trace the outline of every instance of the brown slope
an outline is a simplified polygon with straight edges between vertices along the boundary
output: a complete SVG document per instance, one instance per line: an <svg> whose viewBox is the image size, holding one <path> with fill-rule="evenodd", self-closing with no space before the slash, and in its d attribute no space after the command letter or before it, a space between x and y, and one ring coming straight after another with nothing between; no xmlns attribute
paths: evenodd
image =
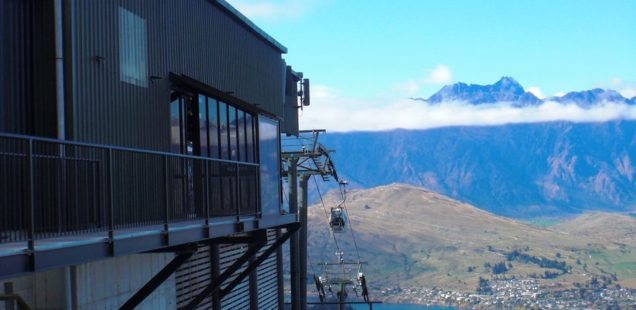
<svg viewBox="0 0 636 310"><path fill-rule="evenodd" d="M362 260L370 263L363 268L368 271L376 288L404 285L438 286L469 291L474 289L479 276L492 276L483 265L488 262L492 264L505 260L504 253L516 249L527 249L529 254L557 260L557 253L574 268L572 273L558 279L568 284L587 281L590 275L610 270L604 263L594 264L596 258L585 254L589 249L618 252L618 248L606 245L604 240L592 237L581 238L571 234L537 227L495 215L422 188L400 184L393 184L366 190L353 191L348 194L347 205L352 226L356 236ZM312 263L335 260L335 247L329 233L325 211L319 206L309 207L310 229L310 259ZM348 232L336 236L347 260L356 259L352 235ZM532 273L542 274L545 270L530 264L518 264L508 273L522 278ZM332 194L326 201L327 208L337 205L339 198ZM320 269L314 266L309 270L320 274ZM476 267L474 272L467 272L470 266ZM589 260L590 268L582 269ZM581 264L575 264L578 258Z"/></svg>
<svg viewBox="0 0 636 310"><path fill-rule="evenodd" d="M564 232L576 236L582 236L596 238L601 238L611 242L617 242L636 246L636 218L625 215L613 213L595 212L587 213L566 222L553 226L552 229Z"/></svg>

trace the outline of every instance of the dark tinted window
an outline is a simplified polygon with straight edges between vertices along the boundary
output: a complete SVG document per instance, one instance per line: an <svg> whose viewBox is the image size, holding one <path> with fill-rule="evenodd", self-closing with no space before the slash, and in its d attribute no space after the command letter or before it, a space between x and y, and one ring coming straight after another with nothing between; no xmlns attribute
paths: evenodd
<svg viewBox="0 0 636 310"><path fill-rule="evenodd" d="M177 96L170 104L170 117L171 139L171 152L176 153L181 153L181 143L182 139L181 132L181 109L180 100Z"/></svg>
<svg viewBox="0 0 636 310"><path fill-rule="evenodd" d="M219 123L220 139L221 159L230 159L229 152L229 130L228 119L227 106L224 102L219 102Z"/></svg>
<svg viewBox="0 0 636 310"><path fill-rule="evenodd" d="M246 161L251 162L255 162L255 157L254 153L255 149L254 143L255 139L254 138L255 136L254 119L250 113L246 113L245 117L246 129Z"/></svg>
<svg viewBox="0 0 636 310"><path fill-rule="evenodd" d="M205 96L199 96L199 104L198 108L199 116L199 124L200 146L200 155L205 157L209 156L208 145L208 120L207 105L207 101Z"/></svg>
<svg viewBox="0 0 636 310"><path fill-rule="evenodd" d="M279 133L279 125L277 120L260 115L258 116L259 127L260 182L261 206L262 215L277 215L281 213L280 185L280 156Z"/></svg>
<svg viewBox="0 0 636 310"><path fill-rule="evenodd" d="M244 162L247 161L246 140L245 119L245 115L246 113L238 109L237 113L238 121L237 119L238 129L238 138L239 160Z"/></svg>
<svg viewBox="0 0 636 310"><path fill-rule="evenodd" d="M238 144L238 128L237 119L236 115L237 115L236 109L232 106L228 106L228 116L229 127L230 147L229 145L230 153L230 159L235 161L239 159L238 157L239 153Z"/></svg>
<svg viewBox="0 0 636 310"><path fill-rule="evenodd" d="M219 132L218 109L218 105L216 100L212 98L208 98L208 112L209 134L209 150L210 148L209 156L215 158L219 158L219 151L220 153L219 144Z"/></svg>

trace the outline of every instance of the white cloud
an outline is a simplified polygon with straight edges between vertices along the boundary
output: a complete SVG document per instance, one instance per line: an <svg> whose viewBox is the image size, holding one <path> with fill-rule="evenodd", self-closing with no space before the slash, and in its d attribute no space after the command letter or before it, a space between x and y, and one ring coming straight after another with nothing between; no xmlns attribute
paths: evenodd
<svg viewBox="0 0 636 310"><path fill-rule="evenodd" d="M251 19L257 20L274 21L282 21L280 20L299 18L305 14L318 2L314 0L228 0L229 3L246 16Z"/></svg>
<svg viewBox="0 0 636 310"><path fill-rule="evenodd" d="M542 92L540 88L535 86L529 86L531 87L527 87L526 91L531 93L537 97L537 98L544 99L545 97L545 96Z"/></svg>
<svg viewBox="0 0 636 310"><path fill-rule="evenodd" d="M420 91L421 87L420 83L414 80L411 80L398 84L394 86L394 90L398 92L400 94L404 94L407 96L413 96L417 94Z"/></svg>
<svg viewBox="0 0 636 310"><path fill-rule="evenodd" d="M433 84L438 85L447 84L452 82L452 73L449 67L443 64L439 64L433 69L429 73L424 82L428 84Z"/></svg>
<svg viewBox="0 0 636 310"><path fill-rule="evenodd" d="M539 106L515 107L509 103L503 103L480 105L473 105L460 102L450 102L432 105L424 102L405 99L388 102L377 102L380 100L366 100L344 97L337 90L325 86L315 85L312 89L312 105L304 110L300 120L302 129L323 128L333 132L352 131L376 131L400 128L407 129L423 129L452 126L480 126L501 125L511 123L527 123L557 121L588 122L600 122L618 119L636 119L636 107L622 104L607 102L586 110L574 104L565 104L554 102L547 102Z"/></svg>
<svg viewBox="0 0 636 310"><path fill-rule="evenodd" d="M636 85L629 87L625 87L618 90L624 97L628 98L632 98L636 96Z"/></svg>
<svg viewBox="0 0 636 310"><path fill-rule="evenodd" d="M617 91L626 98L631 98L636 96L636 83L631 81L627 81L623 79L618 77L614 77L607 83L601 83L600 86L606 88L613 89Z"/></svg>
<svg viewBox="0 0 636 310"><path fill-rule="evenodd" d="M425 85L433 85L435 86L448 84L452 82L452 73L450 69L447 65L442 64L438 64L435 68L429 70L427 74L424 78L413 79L397 84L393 86L393 90L399 95L410 97L414 96L420 92Z"/></svg>

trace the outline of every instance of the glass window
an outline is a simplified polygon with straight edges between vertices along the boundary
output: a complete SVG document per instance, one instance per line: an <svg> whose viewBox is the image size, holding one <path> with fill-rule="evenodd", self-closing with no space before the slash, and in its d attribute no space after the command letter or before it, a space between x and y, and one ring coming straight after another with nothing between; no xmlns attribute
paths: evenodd
<svg viewBox="0 0 636 310"><path fill-rule="evenodd" d="M199 124L200 146L200 156L205 156L205 157L209 156L208 145L208 118L207 105L207 101L205 96L199 95L199 103L198 109L199 115Z"/></svg>
<svg viewBox="0 0 636 310"><path fill-rule="evenodd" d="M182 129L181 123L180 106L181 108L180 102L180 98L176 97L170 104L170 116L171 138L171 152L176 153L181 153L181 143L182 139L181 132L181 127Z"/></svg>
<svg viewBox="0 0 636 310"><path fill-rule="evenodd" d="M237 110L238 116L237 114L238 120L237 122L238 126L238 140L239 156L240 156L239 160L245 162L247 161L246 142L245 119L245 112L241 110Z"/></svg>
<svg viewBox="0 0 636 310"><path fill-rule="evenodd" d="M280 156L279 133L279 125L277 120L260 115L258 116L259 128L259 148L260 162L261 206L263 215L277 215L281 213L280 184Z"/></svg>
<svg viewBox="0 0 636 310"><path fill-rule="evenodd" d="M145 19L121 7L119 9L119 42L120 80L131 84L144 87L148 87L148 66L147 33L147 27Z"/></svg>
<svg viewBox="0 0 636 310"><path fill-rule="evenodd" d="M237 109L232 106L228 106L228 110L229 116L228 120L229 124L230 152L230 160L238 160L239 151L238 146L238 136L237 132L238 128L237 123Z"/></svg>
<svg viewBox="0 0 636 310"><path fill-rule="evenodd" d="M218 124L219 126L218 115L218 105L216 100L212 98L208 98L208 111L209 133L209 156L215 158L219 158L219 131Z"/></svg>
<svg viewBox="0 0 636 310"><path fill-rule="evenodd" d="M219 102L219 123L220 139L221 159L230 159L229 152L229 136L228 138L229 132L227 106L224 102Z"/></svg>
<svg viewBox="0 0 636 310"><path fill-rule="evenodd" d="M251 162L255 162L254 149L254 137L255 137L253 121L252 115L248 113L247 112L245 116L246 130L246 161Z"/></svg>

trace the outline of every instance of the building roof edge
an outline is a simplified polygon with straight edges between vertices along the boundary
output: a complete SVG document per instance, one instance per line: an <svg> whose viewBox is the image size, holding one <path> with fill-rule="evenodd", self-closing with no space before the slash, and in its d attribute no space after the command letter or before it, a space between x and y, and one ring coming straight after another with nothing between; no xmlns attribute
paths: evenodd
<svg viewBox="0 0 636 310"><path fill-rule="evenodd" d="M264 31L253 22L244 15L225 0L212 0L212 1L231 14L240 22L250 30L260 37L268 43L277 49L282 53L287 53L287 48Z"/></svg>

